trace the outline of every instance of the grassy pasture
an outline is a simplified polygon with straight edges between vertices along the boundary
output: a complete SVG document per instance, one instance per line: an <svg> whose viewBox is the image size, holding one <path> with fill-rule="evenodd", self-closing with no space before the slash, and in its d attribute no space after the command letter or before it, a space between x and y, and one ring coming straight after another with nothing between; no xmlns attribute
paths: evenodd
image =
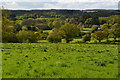
<svg viewBox="0 0 120 80"><path fill-rule="evenodd" d="M3 78L114 78L118 77L118 46L116 45L112 45L92 44L66 44L62 43L58 44L46 43L3 43L2 46L2 60L3 66L2 64L3 70Z"/></svg>

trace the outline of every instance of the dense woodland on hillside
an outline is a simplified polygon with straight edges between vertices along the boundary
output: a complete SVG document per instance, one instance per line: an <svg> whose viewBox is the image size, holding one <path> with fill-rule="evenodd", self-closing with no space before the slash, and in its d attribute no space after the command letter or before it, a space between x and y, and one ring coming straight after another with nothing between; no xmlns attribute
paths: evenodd
<svg viewBox="0 0 120 80"><path fill-rule="evenodd" d="M38 42L41 40L47 40L50 42L54 43L61 42L63 38L64 40L65 38L66 43L68 43L76 38L82 39L81 43L82 42L88 42L92 40L96 40L99 42L101 42L103 40L108 43L109 42L119 42L118 38L120 37L120 20L119 15L120 17L120 11L118 10L80 10L57 10L54 9L50 10L2 10L2 33L2 41L5 43L9 43L7 42L14 43L21 43L32 42L30 43Z"/></svg>

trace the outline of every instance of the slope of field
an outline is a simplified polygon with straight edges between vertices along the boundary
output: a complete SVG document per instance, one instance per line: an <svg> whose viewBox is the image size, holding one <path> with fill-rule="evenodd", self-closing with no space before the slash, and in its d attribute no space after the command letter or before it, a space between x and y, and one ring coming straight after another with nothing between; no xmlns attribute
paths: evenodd
<svg viewBox="0 0 120 80"><path fill-rule="evenodd" d="M114 78L118 77L118 54L117 45L111 45L91 44L61 44L41 43L3 43L2 51L3 69L3 78Z"/></svg>

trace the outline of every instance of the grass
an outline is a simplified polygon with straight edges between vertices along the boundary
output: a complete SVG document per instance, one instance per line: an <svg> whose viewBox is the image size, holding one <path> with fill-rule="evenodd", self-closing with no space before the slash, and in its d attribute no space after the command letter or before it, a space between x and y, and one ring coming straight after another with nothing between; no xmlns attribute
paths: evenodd
<svg viewBox="0 0 120 80"><path fill-rule="evenodd" d="M56 44L48 43L3 43L2 50L2 56L3 66L2 64L3 70L3 78L114 78L118 77L118 46L116 45L112 45L92 44L70 44L60 43Z"/></svg>
<svg viewBox="0 0 120 80"><path fill-rule="evenodd" d="M52 30L43 30L43 32L48 32L48 33Z"/></svg>
<svg viewBox="0 0 120 80"><path fill-rule="evenodd" d="M92 28L83 28L83 31L92 31Z"/></svg>

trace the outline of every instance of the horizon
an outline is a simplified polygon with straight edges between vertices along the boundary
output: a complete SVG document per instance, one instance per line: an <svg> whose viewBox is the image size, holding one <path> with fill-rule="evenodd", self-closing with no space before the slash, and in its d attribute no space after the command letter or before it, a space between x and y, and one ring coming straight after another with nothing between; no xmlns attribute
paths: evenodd
<svg viewBox="0 0 120 80"><path fill-rule="evenodd" d="M18 9L19 10L27 11L38 10L70 10L83 11L96 10L120 10L118 9ZM5 10L12 10L17 11L17 9L7 9Z"/></svg>

